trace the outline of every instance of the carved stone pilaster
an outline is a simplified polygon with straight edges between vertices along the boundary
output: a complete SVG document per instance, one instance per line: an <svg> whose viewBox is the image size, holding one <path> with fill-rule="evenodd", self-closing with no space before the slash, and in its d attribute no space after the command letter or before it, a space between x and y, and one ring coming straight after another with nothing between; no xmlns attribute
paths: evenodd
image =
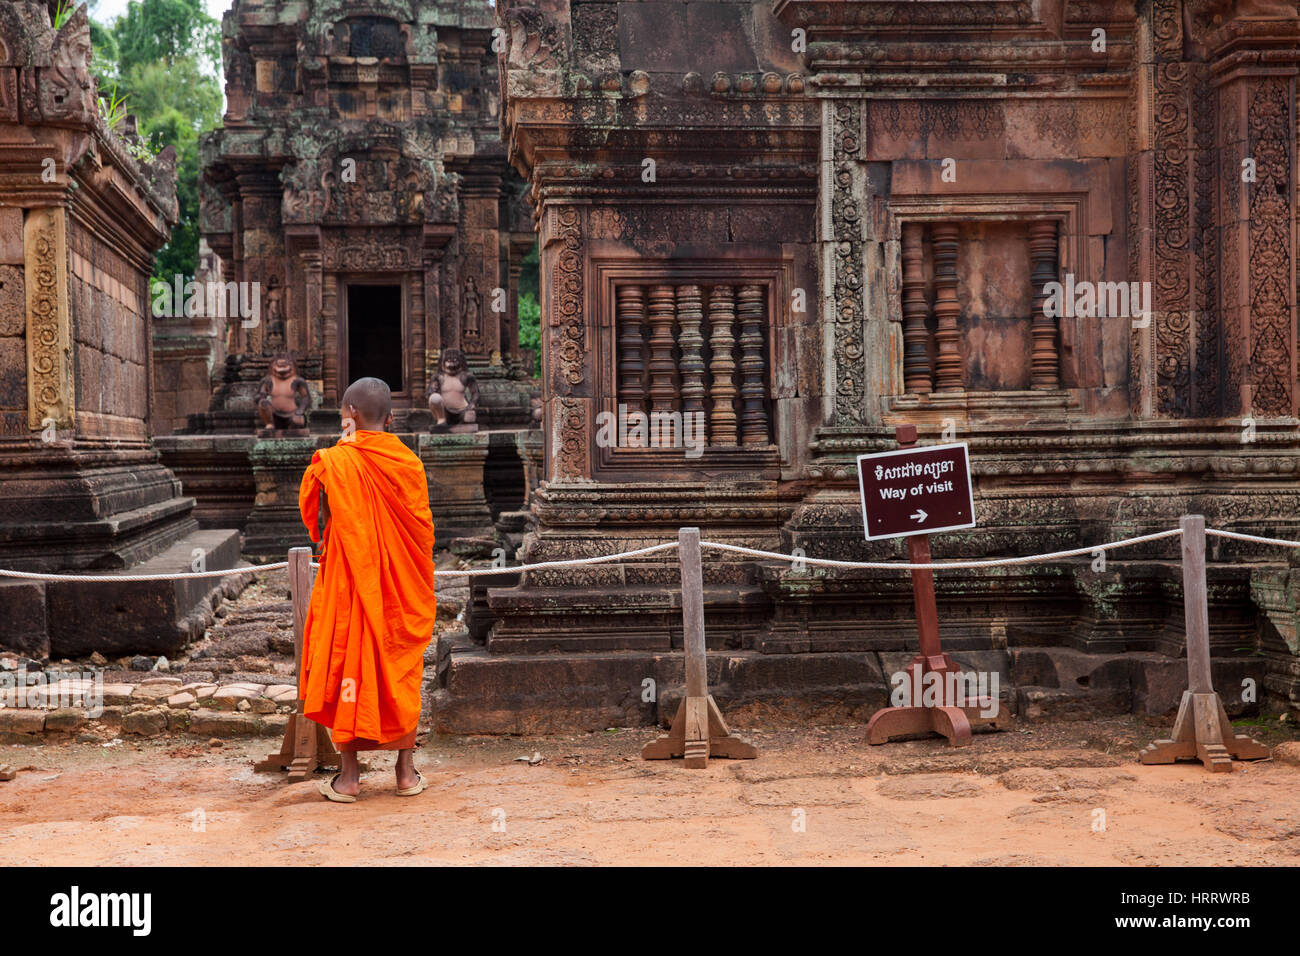
<svg viewBox="0 0 1300 956"><path fill-rule="evenodd" d="M1190 378L1191 284L1189 162L1189 66L1184 60L1183 5L1181 0L1154 0L1152 8L1154 127L1151 140L1152 194L1154 198L1151 222L1153 294L1153 357L1155 376L1155 409L1161 415L1185 415L1189 412Z"/></svg>
<svg viewBox="0 0 1300 956"><path fill-rule="evenodd" d="M28 209L24 224L24 261L25 265L27 378L29 429L39 431L52 421L56 428L69 428L73 425L75 406L71 325L68 305L67 246L65 210L61 207Z"/></svg>
<svg viewBox="0 0 1300 956"><path fill-rule="evenodd" d="M559 244L555 250L547 250L551 257L552 304L547 324L553 367L546 372L558 394L572 394L586 379L586 323L583 280L584 257L581 214L577 208L565 207L552 210L551 242Z"/></svg>
<svg viewBox="0 0 1300 956"><path fill-rule="evenodd" d="M859 199L854 190L854 167L861 154L863 105L858 101L838 100L828 104L824 115L829 121L829 153L832 181L824 186L830 193L831 219L829 235L823 227L822 239L828 273L832 276L833 368L827 370L828 378L835 383L833 424L844 425L864 423L866 414L866 363L864 341L864 308L862 282L864 257Z"/></svg>

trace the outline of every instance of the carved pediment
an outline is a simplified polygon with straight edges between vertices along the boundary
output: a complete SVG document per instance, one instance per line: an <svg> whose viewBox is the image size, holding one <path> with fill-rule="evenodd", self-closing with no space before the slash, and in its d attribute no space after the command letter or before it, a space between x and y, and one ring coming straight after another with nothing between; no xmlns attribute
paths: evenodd
<svg viewBox="0 0 1300 956"><path fill-rule="evenodd" d="M553 12L554 2L507 5L503 2L498 5L498 21L504 25L506 46L502 52L504 89L507 96L560 95L563 69L568 63L568 29L567 18L562 22L547 15Z"/></svg>
<svg viewBox="0 0 1300 956"><path fill-rule="evenodd" d="M93 53L88 18L84 6L77 9L56 33L49 24L47 12L38 4L22 4L27 34L13 39L26 45L25 57L36 57L22 73L22 106L29 120L58 125L94 126L97 120L96 85L90 69ZM39 33L42 25L49 44ZM48 48L48 66L43 60Z"/></svg>
<svg viewBox="0 0 1300 956"><path fill-rule="evenodd" d="M401 128L376 122L346 133L327 124L301 118L289 131L289 146L296 160L280 173L284 188L282 212L285 223L422 223L426 215L426 197L436 194L442 174L440 142L436 129L426 124Z"/></svg>

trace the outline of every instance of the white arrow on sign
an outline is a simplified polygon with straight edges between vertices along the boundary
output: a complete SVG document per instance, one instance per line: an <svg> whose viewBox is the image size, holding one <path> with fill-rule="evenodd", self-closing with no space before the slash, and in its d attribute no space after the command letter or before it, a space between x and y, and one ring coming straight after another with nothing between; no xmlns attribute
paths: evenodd
<svg viewBox="0 0 1300 956"><path fill-rule="evenodd" d="M928 516L924 510L918 508L918 511L908 516L919 523L924 521Z"/></svg>

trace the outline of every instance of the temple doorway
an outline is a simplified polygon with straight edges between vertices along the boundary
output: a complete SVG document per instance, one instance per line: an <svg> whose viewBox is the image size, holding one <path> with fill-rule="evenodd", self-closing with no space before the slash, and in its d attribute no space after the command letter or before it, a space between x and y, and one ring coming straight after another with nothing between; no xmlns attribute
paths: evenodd
<svg viewBox="0 0 1300 956"><path fill-rule="evenodd" d="M340 392L351 382L363 377L376 377L386 382L394 393L404 391L402 287L397 285L352 284L347 287L347 303L346 382L341 383Z"/></svg>

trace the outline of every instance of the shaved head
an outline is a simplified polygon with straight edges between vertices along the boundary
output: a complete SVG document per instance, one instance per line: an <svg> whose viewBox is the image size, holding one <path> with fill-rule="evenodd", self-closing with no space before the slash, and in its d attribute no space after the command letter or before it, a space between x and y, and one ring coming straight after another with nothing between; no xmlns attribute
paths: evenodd
<svg viewBox="0 0 1300 956"><path fill-rule="evenodd" d="M344 394L342 402L342 410L346 413L350 411L359 430L384 431L391 414L391 391L388 385L380 379L372 377L366 377L357 380L350 385Z"/></svg>

